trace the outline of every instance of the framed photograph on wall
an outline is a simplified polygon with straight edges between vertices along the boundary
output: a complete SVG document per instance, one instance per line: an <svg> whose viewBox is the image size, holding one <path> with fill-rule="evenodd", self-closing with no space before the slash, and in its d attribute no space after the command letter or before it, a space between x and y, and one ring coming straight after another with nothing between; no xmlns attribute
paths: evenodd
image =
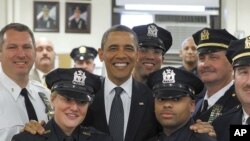
<svg viewBox="0 0 250 141"><path fill-rule="evenodd" d="M33 16L34 22L34 31L37 32L59 32L59 2L55 2L41 1L34 1L34 18Z"/></svg>
<svg viewBox="0 0 250 141"><path fill-rule="evenodd" d="M66 9L65 31L67 33L90 33L91 25L91 4L89 3L72 3L68 2L67 4L66 2Z"/></svg>

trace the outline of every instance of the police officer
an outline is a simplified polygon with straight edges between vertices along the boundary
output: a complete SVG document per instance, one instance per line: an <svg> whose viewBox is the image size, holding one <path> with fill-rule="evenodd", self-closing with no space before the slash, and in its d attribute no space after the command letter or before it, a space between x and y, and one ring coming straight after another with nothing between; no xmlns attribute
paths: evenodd
<svg viewBox="0 0 250 141"><path fill-rule="evenodd" d="M97 50L95 48L86 46L82 46L75 48L71 51L70 55L71 57L74 61L74 67L78 68L82 68L92 73L93 73L94 69L95 69L95 65L94 60L96 58L97 54Z"/></svg>
<svg viewBox="0 0 250 141"><path fill-rule="evenodd" d="M236 40L236 38L224 29L215 29L205 28L200 30L193 35L194 40L197 45L198 57L198 61L197 70L200 78L204 84L206 88L205 94L204 98L197 102L195 119L200 119L204 121L212 122L216 118L231 109L235 106L239 104L239 102L236 97L235 94L232 75L233 70L231 65L226 56L226 52L229 44L231 40Z"/></svg>
<svg viewBox="0 0 250 141"><path fill-rule="evenodd" d="M3 141L10 141L13 135L19 133L21 128L23 128L26 123L31 120L42 120L49 121L46 112L46 106L43 101L39 95L40 92L44 94L44 98L48 99L49 95L49 91L43 85L36 81L29 80L29 73L34 63L35 57L35 41L34 36L31 30L25 25L18 23L11 23L2 28L0 32L0 43L1 53L0 80L0 140Z"/></svg>
<svg viewBox="0 0 250 141"><path fill-rule="evenodd" d="M62 69L59 68L49 73L46 77L46 83L48 87L52 92L51 97L51 101L54 108L54 115L52 119L45 125L45 134L41 135L34 135L30 133L24 132L14 136L12 140L15 141L34 141L32 140L41 141L45 141L49 140L58 141L110 141L110 137L92 128L83 127L80 125L84 119L88 108L90 104L93 100L93 95L100 88L101 84L99 77L84 70L80 68Z"/></svg>
<svg viewBox="0 0 250 141"><path fill-rule="evenodd" d="M135 65L133 72L133 77L138 81L144 83L146 83L148 75L153 72L160 69L164 59L164 55L170 47L172 44L172 37L170 32L165 29L162 28L153 23L150 23L152 24L136 26L131 29L137 34L139 45L138 58Z"/></svg>
<svg viewBox="0 0 250 141"><path fill-rule="evenodd" d="M206 134L202 134L194 132L190 130L189 126L195 123L191 116L195 109L195 95L201 92L204 86L200 79L193 74L189 72L177 68L169 67L165 67L151 74L148 79L148 86L153 90L155 101L155 114L157 119L163 128L163 133L149 140L152 141L192 141L212 141L216 139Z"/></svg>
<svg viewBox="0 0 250 141"><path fill-rule="evenodd" d="M250 110L249 112L250 106L250 95L249 97L250 82L250 36L247 37L236 41L232 41L227 52L227 55L231 60L234 71L234 76L233 74L234 79L235 87L236 94L240 102L241 106L238 106L226 114L219 117L213 122L214 127L217 134L217 137L219 141L229 141L230 139L230 125L234 124L235 125L250 125Z"/></svg>

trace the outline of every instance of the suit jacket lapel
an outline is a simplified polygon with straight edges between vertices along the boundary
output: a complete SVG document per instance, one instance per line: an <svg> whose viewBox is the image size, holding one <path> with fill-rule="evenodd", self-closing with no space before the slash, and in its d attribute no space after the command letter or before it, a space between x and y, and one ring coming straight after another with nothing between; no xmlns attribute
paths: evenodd
<svg viewBox="0 0 250 141"><path fill-rule="evenodd" d="M100 90L100 91L97 92L96 95L94 102L96 104L92 104L95 106L93 107L95 111L93 112L96 113L94 116L94 117L97 123L96 124L98 127L95 128L99 129L104 132L109 133L109 130L107 122L105 110L104 97L104 82L103 80L102 86Z"/></svg>
<svg viewBox="0 0 250 141"><path fill-rule="evenodd" d="M146 109L145 110L147 103L146 99L143 95L143 89L140 88L137 82L133 80L132 94L131 103L130 112L128 122L127 129L130 129L126 131L125 140L126 141L130 141L134 140L135 135L138 131L139 125L140 125L140 121L142 121L143 116Z"/></svg>

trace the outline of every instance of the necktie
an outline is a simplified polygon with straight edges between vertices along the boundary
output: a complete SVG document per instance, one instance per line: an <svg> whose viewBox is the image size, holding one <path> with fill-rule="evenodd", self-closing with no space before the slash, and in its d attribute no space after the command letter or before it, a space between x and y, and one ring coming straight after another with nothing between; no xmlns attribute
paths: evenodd
<svg viewBox="0 0 250 141"><path fill-rule="evenodd" d="M64 139L64 141L74 141L74 138L71 136L66 136Z"/></svg>
<svg viewBox="0 0 250 141"><path fill-rule="evenodd" d="M201 112L205 112L207 110L208 106L208 101L206 100L203 101L203 105L201 111Z"/></svg>
<svg viewBox="0 0 250 141"><path fill-rule="evenodd" d="M34 108L28 96L28 92L26 88L23 88L20 94L21 95L23 96L25 100L25 104L29 119L30 120L34 120L38 121Z"/></svg>
<svg viewBox="0 0 250 141"><path fill-rule="evenodd" d="M248 117L248 119L246 121L247 125L250 125L250 117Z"/></svg>
<svg viewBox="0 0 250 141"><path fill-rule="evenodd" d="M115 90L115 94L111 107L110 115L109 120L109 126L110 134L113 138L114 141L123 141L124 122L124 113L122 101L120 96L123 89L120 87L116 87Z"/></svg>

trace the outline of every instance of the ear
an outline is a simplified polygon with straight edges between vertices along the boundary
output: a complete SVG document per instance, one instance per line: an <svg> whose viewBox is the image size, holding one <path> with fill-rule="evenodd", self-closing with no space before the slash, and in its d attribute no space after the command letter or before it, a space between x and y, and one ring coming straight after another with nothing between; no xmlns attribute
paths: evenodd
<svg viewBox="0 0 250 141"><path fill-rule="evenodd" d="M190 104L190 109L191 113L194 113L195 109L195 100L192 100Z"/></svg>
<svg viewBox="0 0 250 141"><path fill-rule="evenodd" d="M51 97L51 105L54 107L55 100L57 96L57 94L53 94L52 92L50 99Z"/></svg>
<svg viewBox="0 0 250 141"><path fill-rule="evenodd" d="M98 54L100 61L101 61L105 60L103 58L103 49L99 48L98 50Z"/></svg>

